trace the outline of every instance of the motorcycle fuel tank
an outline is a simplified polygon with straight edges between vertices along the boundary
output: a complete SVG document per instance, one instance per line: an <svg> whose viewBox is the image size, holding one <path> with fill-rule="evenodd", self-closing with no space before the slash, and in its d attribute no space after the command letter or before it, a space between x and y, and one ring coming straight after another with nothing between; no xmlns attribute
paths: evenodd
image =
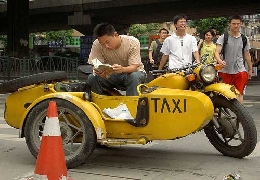
<svg viewBox="0 0 260 180"><path fill-rule="evenodd" d="M151 87L153 86L157 86L169 88L174 89L188 89L189 87L189 83L186 78L185 78L183 74L179 73L170 73L162 75L148 83L147 86Z"/></svg>

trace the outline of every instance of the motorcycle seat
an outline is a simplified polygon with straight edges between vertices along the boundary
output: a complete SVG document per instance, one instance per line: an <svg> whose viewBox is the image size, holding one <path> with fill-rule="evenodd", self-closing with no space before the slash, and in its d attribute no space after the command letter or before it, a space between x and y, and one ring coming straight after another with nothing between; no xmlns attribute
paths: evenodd
<svg viewBox="0 0 260 180"><path fill-rule="evenodd" d="M54 89L59 92L87 92L87 88L88 90L89 88L86 82L74 81L76 82L71 81L73 82L60 82L55 84Z"/></svg>
<svg viewBox="0 0 260 180"><path fill-rule="evenodd" d="M91 89L88 83L79 81L72 81L68 82L60 82L55 84L54 89L58 92L86 92L90 93ZM123 92L127 89L124 87L116 87L118 88L110 89L104 89L106 95L119 96L121 96L125 93Z"/></svg>

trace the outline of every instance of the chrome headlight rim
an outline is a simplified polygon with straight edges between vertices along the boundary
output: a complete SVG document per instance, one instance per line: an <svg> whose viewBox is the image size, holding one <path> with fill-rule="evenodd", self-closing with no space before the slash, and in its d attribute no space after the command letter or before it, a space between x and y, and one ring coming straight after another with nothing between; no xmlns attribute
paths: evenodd
<svg viewBox="0 0 260 180"><path fill-rule="evenodd" d="M199 73L201 80L205 83L212 83L214 81L217 74L216 69L215 71L215 66L212 64L206 64L202 66L200 70L200 75Z"/></svg>

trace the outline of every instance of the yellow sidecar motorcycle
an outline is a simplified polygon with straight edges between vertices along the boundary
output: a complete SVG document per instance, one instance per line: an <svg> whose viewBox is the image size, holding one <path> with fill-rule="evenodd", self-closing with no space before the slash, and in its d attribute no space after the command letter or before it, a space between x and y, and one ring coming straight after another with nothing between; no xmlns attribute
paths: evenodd
<svg viewBox="0 0 260 180"><path fill-rule="evenodd" d="M37 157L46 117L46 113L49 101L55 101L57 105L64 150L68 168L73 168L85 163L95 148L97 143L103 145L109 146L129 144L146 144L154 140L172 140L184 137L203 129L211 144L223 155L239 158L247 157L254 149L257 142L257 134L255 125L251 116L243 106L236 98L240 93L232 86L216 81L217 73L216 66L212 64L197 63L180 69L159 71L162 75L148 83L137 86L139 96L123 96L116 90L109 90L107 95L101 95L90 92L89 88L85 82L66 80L66 72L47 72L19 78L0 84L0 93L10 93L6 100L4 118L9 125L20 130L20 138L25 137L27 145L33 156ZM109 116L108 111L116 110L123 105L127 108L128 117L116 116Z"/></svg>

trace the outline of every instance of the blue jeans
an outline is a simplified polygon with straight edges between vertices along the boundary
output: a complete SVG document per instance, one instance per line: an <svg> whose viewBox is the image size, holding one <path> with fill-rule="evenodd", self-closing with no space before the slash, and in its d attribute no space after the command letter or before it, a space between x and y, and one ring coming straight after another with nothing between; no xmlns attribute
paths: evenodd
<svg viewBox="0 0 260 180"><path fill-rule="evenodd" d="M104 94L103 89L102 87L111 89L115 88L119 89L126 88L126 95L129 96L138 96L137 89L136 89L138 85L145 82L146 74L147 73L140 71L136 71L138 72L127 73L115 74L111 74L109 78L108 79L104 79L104 78L97 76L92 75L94 74L90 74L88 77L87 83L91 86L91 91L92 91L98 94Z"/></svg>

